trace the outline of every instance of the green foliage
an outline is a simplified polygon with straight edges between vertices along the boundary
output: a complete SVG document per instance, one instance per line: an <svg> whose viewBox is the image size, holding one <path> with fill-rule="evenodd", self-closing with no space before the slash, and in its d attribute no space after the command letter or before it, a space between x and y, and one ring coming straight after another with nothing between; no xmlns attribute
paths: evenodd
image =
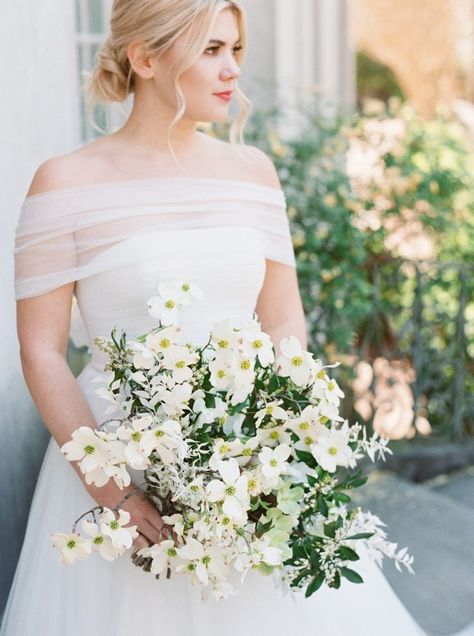
<svg viewBox="0 0 474 636"><path fill-rule="evenodd" d="M378 357L399 360L417 373L413 385L415 415L424 415L438 433L452 432L454 419L466 432L474 420L474 152L463 126L441 110L432 121L423 119L408 105L393 97L386 104L373 100L356 113L342 114L330 119L308 113L299 136L283 140L278 133L278 109L255 113L245 142L260 147L274 160L286 198L297 262L298 278L307 322L308 349L329 362L341 360L346 367L337 370L348 394L355 360L373 361ZM346 160L354 148L359 148L361 162L376 157L367 167L365 182L348 176ZM422 245L403 234L407 229L418 236Z"/></svg>
<svg viewBox="0 0 474 636"><path fill-rule="evenodd" d="M394 96L404 99L404 94L393 71L387 66L369 56L365 51L358 50L356 54L356 67L357 89L358 102L361 103L363 99L369 97L387 101Z"/></svg>

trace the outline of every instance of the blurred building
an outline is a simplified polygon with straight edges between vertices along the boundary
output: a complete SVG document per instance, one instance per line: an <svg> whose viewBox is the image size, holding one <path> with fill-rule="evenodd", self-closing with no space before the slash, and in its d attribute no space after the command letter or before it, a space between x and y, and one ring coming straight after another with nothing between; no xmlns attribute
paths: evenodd
<svg viewBox="0 0 474 636"><path fill-rule="evenodd" d="M351 22L351 39L359 52L393 72L404 97L413 103L419 112L426 117L432 117L439 104L451 109L457 99L474 101L474 0L400 0L395 4L389 0L350 0ZM363 83L360 87L362 94L364 90ZM370 69L373 79L374 71Z"/></svg>

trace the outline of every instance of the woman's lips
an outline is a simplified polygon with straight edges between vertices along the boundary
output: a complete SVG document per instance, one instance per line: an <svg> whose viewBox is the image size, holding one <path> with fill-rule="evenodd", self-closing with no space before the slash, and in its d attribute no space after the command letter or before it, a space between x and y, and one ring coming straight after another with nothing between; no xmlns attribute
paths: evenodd
<svg viewBox="0 0 474 636"><path fill-rule="evenodd" d="M228 102L231 100L232 96L232 91L227 91L229 92L214 93L214 95L227 102Z"/></svg>

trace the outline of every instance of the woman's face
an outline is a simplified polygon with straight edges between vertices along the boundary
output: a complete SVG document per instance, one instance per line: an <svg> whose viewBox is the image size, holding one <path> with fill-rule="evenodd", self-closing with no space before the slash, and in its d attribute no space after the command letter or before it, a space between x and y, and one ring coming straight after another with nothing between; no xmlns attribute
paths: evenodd
<svg viewBox="0 0 474 636"><path fill-rule="evenodd" d="M185 118L190 120L204 122L221 121L227 119L230 101L215 94L233 90L241 73L236 57L240 48L238 24L233 11L229 9L223 9L218 16L205 51L195 63L181 75L179 80L186 104ZM154 81L158 95L168 103L174 112L177 107L174 87L169 76L169 70L174 61L183 56L186 38L182 35L167 53L153 63L154 69ZM167 68L168 81L163 79Z"/></svg>

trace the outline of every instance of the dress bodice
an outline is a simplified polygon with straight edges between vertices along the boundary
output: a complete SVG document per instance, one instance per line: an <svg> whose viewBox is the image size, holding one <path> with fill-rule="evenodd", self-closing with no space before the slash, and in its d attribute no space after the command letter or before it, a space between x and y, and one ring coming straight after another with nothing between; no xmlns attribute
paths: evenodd
<svg viewBox="0 0 474 636"><path fill-rule="evenodd" d="M16 252L16 285L17 299L42 293L71 281L76 281L75 296L88 336L94 362L98 368L103 366L103 355L92 342L96 336L109 337L114 326L125 330L129 338L140 335L158 323L147 312L147 299L157 294L159 282L188 279L202 289L204 295L179 311L182 340L204 345L214 321L228 317L235 324L241 324L251 319L265 275L267 259L274 259L292 267L295 263L283 190L243 181L181 177L150 179L101 184L55 191L25 198L17 231Z"/></svg>
<svg viewBox="0 0 474 636"><path fill-rule="evenodd" d="M212 325L217 319L230 318L237 325L250 319L254 310L265 273L265 259L260 236L252 228L238 227L221 227L188 230L169 231L164 235L158 232L127 239L112 249L118 259L129 250L139 250L142 257L139 261L122 265L79 281L76 285L76 294L78 305L89 339L94 363L99 369L102 365L103 356L93 343L94 337L99 335L108 337L114 325L125 330L128 336L137 336L157 325L157 320L148 315L146 303L147 299L157 294L159 282L174 280L189 280L202 289L203 299L194 299L189 306L179 308L182 341L205 344Z"/></svg>

